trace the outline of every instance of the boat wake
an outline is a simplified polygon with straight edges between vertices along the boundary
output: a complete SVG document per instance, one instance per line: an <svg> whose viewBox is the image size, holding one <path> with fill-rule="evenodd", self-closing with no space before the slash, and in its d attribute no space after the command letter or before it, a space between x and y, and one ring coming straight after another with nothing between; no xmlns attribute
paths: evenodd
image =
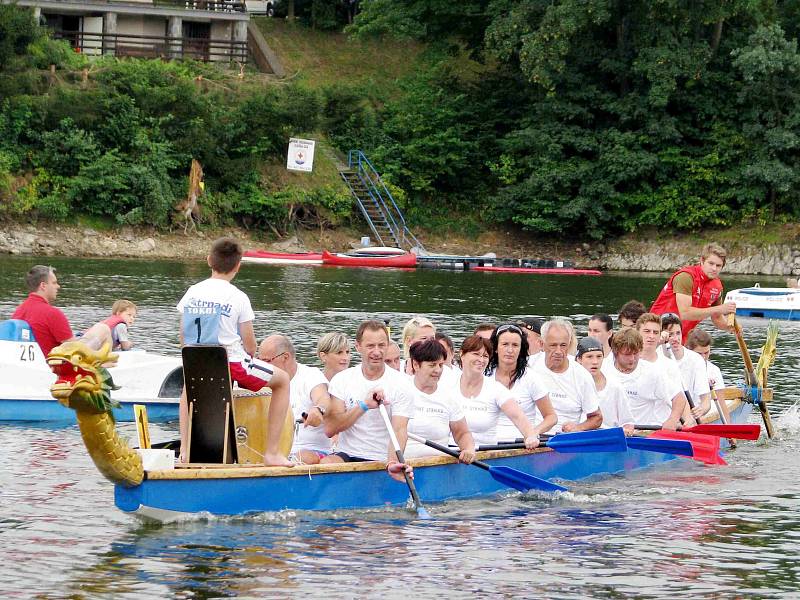
<svg viewBox="0 0 800 600"><path fill-rule="evenodd" d="M796 402L779 416L775 421L776 427L783 433L792 433L800 430L800 402Z"/></svg>

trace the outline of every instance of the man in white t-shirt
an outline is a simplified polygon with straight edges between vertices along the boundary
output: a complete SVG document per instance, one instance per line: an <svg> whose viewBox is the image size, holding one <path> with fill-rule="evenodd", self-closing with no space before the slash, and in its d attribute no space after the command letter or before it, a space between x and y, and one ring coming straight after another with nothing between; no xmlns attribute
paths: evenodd
<svg viewBox="0 0 800 600"><path fill-rule="evenodd" d="M648 312L641 315L636 321L635 328L642 335L643 346L640 356L640 361L647 361L664 373L667 383L671 386L669 392L670 396L683 393L683 383L681 374L676 361L657 351L662 342L661 316ZM684 425L690 426L694 424L694 419L687 405L683 412ZM613 367L613 363L608 366Z"/></svg>
<svg viewBox="0 0 800 600"><path fill-rule="evenodd" d="M404 366L404 361L401 361L401 350L398 344L394 341L390 341L385 357L384 361L386 365L398 371L403 371L402 367Z"/></svg>
<svg viewBox="0 0 800 600"><path fill-rule="evenodd" d="M295 349L288 337L278 334L267 336L260 344L258 358L283 369L290 377L290 404L295 421L301 420L304 424L296 431L290 456L295 456L302 464L316 464L331 452L331 440L327 436L322 425L325 413L329 407L328 381L320 369L297 362Z"/></svg>
<svg viewBox="0 0 800 600"><path fill-rule="evenodd" d="M181 313L180 344L218 344L225 347L232 381L251 391L258 391L266 386L272 389L272 398L268 414L267 437L265 446L264 463L268 466L294 466L291 462L279 452L280 437L289 405L289 377L284 371L253 357L258 349L253 326L254 314L248 296L231 283L239 271L243 252L240 244L232 238L220 238L213 243L207 261L211 271L211 277L190 287L175 307ZM186 460L189 417L185 389L180 399L179 414L179 424L181 439L181 462Z"/></svg>
<svg viewBox="0 0 800 600"><path fill-rule="evenodd" d="M410 379L405 375L385 365L385 357L389 342L388 330L382 322L375 320L362 322L357 331L355 347L363 359L361 364L337 373L329 383L331 405L324 418L325 433L330 437L339 434L337 452L321 459L321 463L376 461L387 460L390 475L398 481L404 481L403 471L411 475L411 468L398 462L382 417L377 409L380 403L384 404L391 417L391 423L401 447L406 447L408 420L414 416L414 405Z"/></svg>
<svg viewBox="0 0 800 600"><path fill-rule="evenodd" d="M679 316L674 313L667 313L661 316L662 322L662 337L666 337L667 343L660 346L659 351L669 358L674 358L679 369L684 390L688 395L687 400L690 405L695 404L690 413L695 419L699 419L711 409L711 401L710 388L704 359L697 353L683 346L682 341L682 323Z"/></svg>
<svg viewBox="0 0 800 600"><path fill-rule="evenodd" d="M550 319L541 328L544 358L536 362L533 368L541 386L546 390L559 421L554 428L555 431L571 432L598 429L603 421L594 382L589 372L568 357L568 351L572 344L574 336L574 330L570 322L563 319Z"/></svg>
<svg viewBox="0 0 800 600"><path fill-rule="evenodd" d="M667 374L654 363L639 360L643 345L642 336L637 330L629 328L614 334L611 343L614 361L611 366L604 364L601 370L607 379L619 383L626 392L632 417L637 425L661 425L662 429L676 430L686 402L682 393L674 393L674 385L669 383Z"/></svg>
<svg viewBox="0 0 800 600"><path fill-rule="evenodd" d="M706 373L710 388L712 397L716 402L719 411L721 411L724 419L723 423L731 423L730 412L726 400L718 401L713 390L723 389L725 386L724 378L719 367L710 361L710 354L713 341L711 335L706 331L695 327L687 336L686 347L700 355L704 359L706 367Z"/></svg>

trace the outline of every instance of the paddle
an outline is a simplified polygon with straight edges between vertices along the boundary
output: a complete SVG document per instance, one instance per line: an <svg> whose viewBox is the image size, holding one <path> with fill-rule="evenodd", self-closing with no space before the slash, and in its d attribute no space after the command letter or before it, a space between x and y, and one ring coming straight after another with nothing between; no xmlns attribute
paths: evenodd
<svg viewBox="0 0 800 600"><path fill-rule="evenodd" d="M677 430L686 433L702 434L713 436L739 439L750 440L757 440L760 435L760 425L756 424L701 424L691 427L684 427ZM635 429L646 431L658 431L663 429L660 425L635 425Z"/></svg>
<svg viewBox="0 0 800 600"><path fill-rule="evenodd" d="M693 445L688 441L664 439L655 439L651 437L626 437L627 448L669 454L684 456L695 459Z"/></svg>
<svg viewBox="0 0 800 600"><path fill-rule="evenodd" d="M401 464L405 464L404 456L395 433L387 412L384 405L381 403L378 408L386 426L398 460ZM422 504L412 479L404 472L404 476L417 512L418 516L423 519L432 519L432 516Z"/></svg>
<svg viewBox="0 0 800 600"><path fill-rule="evenodd" d="M627 448L625 434L621 427L614 428L556 434L545 441L540 442L540 447L550 448L558 452L566 453L597 452L625 452ZM480 446L478 450L490 450L524 448L524 443L520 440L514 442Z"/></svg>
<svg viewBox="0 0 800 600"><path fill-rule="evenodd" d="M720 442L720 437L689 433L682 431L659 430L651 434L651 438L671 440L686 441L691 443L693 450L693 458L701 461L707 464L713 464L726 465L727 463L719 456Z"/></svg>
<svg viewBox="0 0 800 600"><path fill-rule="evenodd" d="M623 433L621 445L617 440L619 435L614 436L614 447L607 451L626 451L628 448L693 457L693 449L691 443L684 441L662 440L641 437L637 438L627 437ZM579 436L587 432L575 432L564 434L558 434L554 436L544 436L550 438L541 445L557 449L553 444L563 438L571 436ZM481 446L478 450L499 449L517 448L522 440L518 439L513 442L501 442L496 446ZM577 451L570 448L573 444L563 446L562 452ZM604 451L602 448L595 451Z"/></svg>
<svg viewBox="0 0 800 600"><path fill-rule="evenodd" d="M755 375L752 360L743 336L742 330L734 314L728 316L728 322L733 328L745 365L745 377L747 385L751 387L757 387L760 389L759 383ZM762 400L756 403L761 414L768 437L772 438L774 434L773 426L768 408Z"/></svg>
<svg viewBox="0 0 800 600"><path fill-rule="evenodd" d="M488 471L491 476L495 481L523 492L533 489L544 491L567 491L567 488L507 466L493 466L481 461L476 460L469 464ZM459 452L411 433L408 433L409 438L426 445L452 457L459 458Z"/></svg>

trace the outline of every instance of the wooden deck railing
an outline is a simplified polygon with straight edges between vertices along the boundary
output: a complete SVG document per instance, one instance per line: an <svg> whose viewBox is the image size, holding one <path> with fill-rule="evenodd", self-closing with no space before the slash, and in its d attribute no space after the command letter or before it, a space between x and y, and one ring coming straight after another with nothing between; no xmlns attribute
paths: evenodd
<svg viewBox="0 0 800 600"><path fill-rule="evenodd" d="M52 32L54 38L68 40L77 51L90 55L112 54L119 57L128 56L150 58L177 59L193 59L205 61L247 63L247 43L225 39L178 37L144 35L96 33L56 30Z"/></svg>

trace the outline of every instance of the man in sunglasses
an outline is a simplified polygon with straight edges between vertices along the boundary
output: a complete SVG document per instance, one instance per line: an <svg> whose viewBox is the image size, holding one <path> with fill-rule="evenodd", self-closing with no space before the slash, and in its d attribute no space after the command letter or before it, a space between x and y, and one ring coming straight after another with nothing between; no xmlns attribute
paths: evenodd
<svg viewBox="0 0 800 600"><path fill-rule="evenodd" d="M331 439L326 436L323 425L323 418L330 405L330 398L328 392L328 382L321 370L298 362L295 349L288 337L278 334L268 336L259 345L258 358L285 371L290 376L289 395L290 406L295 420L302 420L303 424L295 435L290 456L295 458L303 464L316 464L331 452Z"/></svg>
<svg viewBox="0 0 800 600"><path fill-rule="evenodd" d="M650 308L650 312L660 315L667 313L677 313L682 321L682 339L684 343L690 331L705 318L710 317L715 326L723 330L731 331L726 320L726 315L736 313L736 303L723 303L723 285L718 276L725 265L727 254L725 249L711 242L703 248L699 264L683 267L671 276Z"/></svg>

